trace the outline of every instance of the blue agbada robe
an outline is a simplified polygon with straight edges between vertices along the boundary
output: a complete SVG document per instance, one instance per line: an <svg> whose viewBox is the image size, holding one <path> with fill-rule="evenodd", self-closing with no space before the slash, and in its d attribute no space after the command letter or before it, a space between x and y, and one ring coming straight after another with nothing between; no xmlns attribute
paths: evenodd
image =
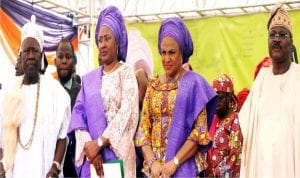
<svg viewBox="0 0 300 178"><path fill-rule="evenodd" d="M92 139L94 140L101 136L107 126L107 119L105 115L104 108L101 95L102 79L103 66L101 66L97 69L92 71L86 75L82 77L82 86L80 91L78 94L77 99L72 112L71 120L68 132L71 132L79 129L88 131ZM77 174L81 177L90 177L90 170L89 163L86 159L82 166L76 168ZM107 147L100 151L104 161L114 160L118 159L114 153L111 149Z"/></svg>
<svg viewBox="0 0 300 178"><path fill-rule="evenodd" d="M207 118L208 130L210 127L212 122L216 107L216 93L203 77L196 73L195 72L187 71L180 81L176 98L173 114L171 125L169 129L166 156L166 162L171 161L187 139L193 128L195 121L203 109L206 107L207 114ZM173 176L176 177L196 177L197 168L195 162L194 157L191 157L190 159L181 164ZM207 151L210 145L199 145L199 149L203 152Z"/></svg>

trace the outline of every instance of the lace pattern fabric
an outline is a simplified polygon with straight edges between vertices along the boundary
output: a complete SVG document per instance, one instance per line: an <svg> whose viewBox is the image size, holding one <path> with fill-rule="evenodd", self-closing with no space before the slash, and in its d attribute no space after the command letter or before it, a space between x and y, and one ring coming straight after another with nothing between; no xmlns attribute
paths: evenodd
<svg viewBox="0 0 300 178"><path fill-rule="evenodd" d="M110 142L112 148L114 152L118 157L124 161L125 171L125 177L135 177L135 149L133 139L137 125L138 121L138 92L137 83L135 75L133 71L127 64L123 64L117 69L113 72L109 74L103 76L102 83L101 94L108 125L102 136L108 138Z"/></svg>

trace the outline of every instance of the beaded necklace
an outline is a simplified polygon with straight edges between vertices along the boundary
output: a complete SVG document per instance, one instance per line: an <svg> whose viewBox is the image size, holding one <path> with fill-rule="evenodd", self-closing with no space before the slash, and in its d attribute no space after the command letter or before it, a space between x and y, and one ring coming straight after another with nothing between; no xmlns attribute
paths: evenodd
<svg viewBox="0 0 300 178"><path fill-rule="evenodd" d="M37 90L36 104L35 109L34 118L34 122L33 129L31 133L29 141L25 144L22 143L20 136L20 127L17 128L17 132L18 140L20 145L23 149L28 150L30 147L33 141L33 138L35 131L37 119L38 111L39 98L40 92L40 81L38 81Z"/></svg>

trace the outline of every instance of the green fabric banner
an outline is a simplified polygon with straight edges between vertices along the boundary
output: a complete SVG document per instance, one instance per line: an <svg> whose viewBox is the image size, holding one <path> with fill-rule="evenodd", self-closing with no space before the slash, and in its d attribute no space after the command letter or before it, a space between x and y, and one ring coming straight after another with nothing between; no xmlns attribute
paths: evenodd
<svg viewBox="0 0 300 178"><path fill-rule="evenodd" d="M185 23L190 31L194 44L194 52L189 61L193 68L193 70L201 74L211 83L219 73L225 73L229 75L233 78L235 93L237 93L243 88L250 88L252 84L256 66L264 57L269 56L268 49L268 45L267 36L268 38L267 22L269 17L269 13L258 13L246 15L227 17L217 17L205 18L194 20L185 20ZM160 56L158 52L158 33L161 22L158 23L141 23L127 24L128 30L129 32L131 28L137 28L145 39L149 42L153 54L154 66L154 75L161 74L163 71ZM296 11L289 11L289 15L291 19L292 27L293 39L299 55L300 53L300 10Z"/></svg>

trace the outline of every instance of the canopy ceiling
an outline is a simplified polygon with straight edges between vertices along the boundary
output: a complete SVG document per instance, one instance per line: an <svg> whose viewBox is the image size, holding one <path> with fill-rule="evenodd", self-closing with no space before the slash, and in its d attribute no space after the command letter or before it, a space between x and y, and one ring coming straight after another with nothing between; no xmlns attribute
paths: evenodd
<svg viewBox="0 0 300 178"><path fill-rule="evenodd" d="M279 0L62 0L24 0L35 6L39 6L61 14L70 15L75 17L74 20L75 25L85 23L91 23L91 20L95 20L98 16L100 11L109 5L117 6L122 12L127 22L131 23L140 22L147 22L158 21L171 16L177 16L184 19L197 18L202 18L214 16L243 15L242 14L261 12L269 12ZM300 1L282 0L287 10L300 10Z"/></svg>

